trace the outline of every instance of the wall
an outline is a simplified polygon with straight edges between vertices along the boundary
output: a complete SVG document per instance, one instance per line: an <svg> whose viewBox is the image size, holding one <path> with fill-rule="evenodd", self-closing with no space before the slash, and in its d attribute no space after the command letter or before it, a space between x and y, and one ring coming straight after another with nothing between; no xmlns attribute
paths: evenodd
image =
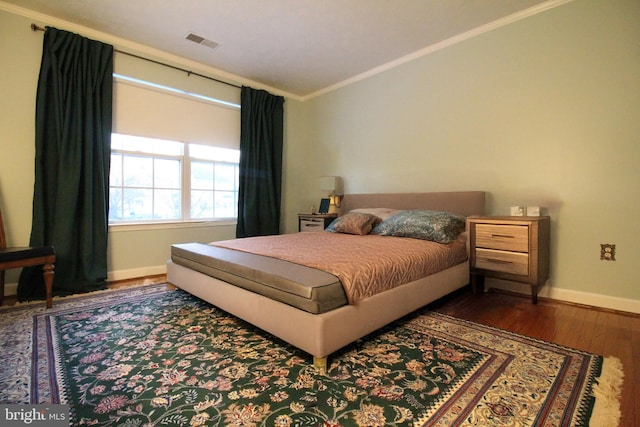
<svg viewBox="0 0 640 427"><path fill-rule="evenodd" d="M34 180L35 99L42 48L43 32L32 32L29 26L34 20L0 10L0 58L3 58L0 73L0 200L6 225L7 238L10 245L28 245L31 228L33 188ZM149 227L131 226L110 227L108 246L108 268L110 279L114 280L164 272L164 263L170 257L170 244L191 241L205 242L235 238L235 222L221 224L192 224L176 227L166 225ZM114 62L115 72L199 93L239 104L239 90L225 85L214 84L210 81L194 77L186 78L183 73L123 55L117 54ZM7 274L6 283L13 285L18 281L19 270L9 270ZM38 25L51 24L51 20L45 23L35 21ZM71 31L79 30L60 26Z"/></svg>
<svg viewBox="0 0 640 427"><path fill-rule="evenodd" d="M488 209L494 214L505 214L512 205L541 205L552 217L552 282L542 290L542 295L640 312L640 291L635 284L633 265L639 254L638 196L640 139L640 25L640 3L634 0L578 0L449 47L396 68L306 102L285 100L285 141L282 231L297 231L297 213L306 211L320 199L316 178L323 175L342 175L347 192L387 192L479 189L489 191ZM0 10L0 179L0 200L8 226L8 237L11 244L27 244L30 232L33 183L34 100L43 34L29 30L32 20ZM110 233L109 271L126 275L159 267L167 257L170 243L193 240L207 241L233 237L233 225L216 227L173 229L120 229ZM617 262L599 261L600 242L617 244ZM172 79L156 69L151 78Z"/></svg>
<svg viewBox="0 0 640 427"><path fill-rule="evenodd" d="M40 63L42 35L31 34L28 20L0 11L0 56L2 63L0 70L0 204L2 208L7 237L9 245L28 245L31 226L34 172L34 148L35 93ZM7 283L18 281L16 271L12 270L7 273Z"/></svg>
<svg viewBox="0 0 640 427"><path fill-rule="evenodd" d="M342 175L348 193L457 190L485 190L489 192L488 210L493 214L508 214L510 205L540 205L552 218L552 253L550 286L545 286L540 294L640 312L640 295L635 268L640 248L638 215L640 208L638 185L640 181L640 24L640 2L633 0L578 0L492 31L309 101L310 145L308 168L314 173ZM600 261L600 243L617 244L617 262Z"/></svg>

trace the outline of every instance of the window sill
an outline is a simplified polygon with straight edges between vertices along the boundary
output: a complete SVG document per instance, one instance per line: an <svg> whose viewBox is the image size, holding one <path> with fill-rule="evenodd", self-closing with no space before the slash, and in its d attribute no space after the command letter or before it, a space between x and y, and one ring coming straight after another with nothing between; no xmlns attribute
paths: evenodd
<svg viewBox="0 0 640 427"><path fill-rule="evenodd" d="M108 232L111 233L137 231L143 231L167 229L194 228L198 228L236 225L237 220L233 219L229 219L227 220L205 221L186 221L164 222L129 223L111 224L108 227Z"/></svg>

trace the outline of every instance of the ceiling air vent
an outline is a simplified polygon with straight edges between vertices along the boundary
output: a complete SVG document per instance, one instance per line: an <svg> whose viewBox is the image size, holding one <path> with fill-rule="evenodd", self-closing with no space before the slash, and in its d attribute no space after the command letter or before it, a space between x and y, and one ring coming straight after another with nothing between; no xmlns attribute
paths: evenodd
<svg viewBox="0 0 640 427"><path fill-rule="evenodd" d="M214 48L218 46L218 43L200 36L196 34L190 33L186 36L187 40L203 45L210 48Z"/></svg>

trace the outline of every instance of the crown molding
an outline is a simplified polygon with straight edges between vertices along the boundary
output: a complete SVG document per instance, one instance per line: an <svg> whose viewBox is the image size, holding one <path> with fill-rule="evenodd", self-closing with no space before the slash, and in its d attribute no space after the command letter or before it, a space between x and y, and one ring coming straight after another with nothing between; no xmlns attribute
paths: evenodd
<svg viewBox="0 0 640 427"><path fill-rule="evenodd" d="M39 26L50 26L76 33L89 38L113 45L117 49L173 64L200 73L239 85L244 85L259 89L263 89L280 96L293 99L300 100L300 96L292 94L270 86L226 72L180 56L171 54L160 50L87 27L15 5L0 1L0 10L34 20Z"/></svg>
<svg viewBox="0 0 640 427"><path fill-rule="evenodd" d="M535 15L573 1L574 0L550 0L548 1L473 29L437 43L377 67L325 88L302 97L302 101L306 101L376 75L395 68L412 61L483 34Z"/></svg>
<svg viewBox="0 0 640 427"><path fill-rule="evenodd" d="M199 72L240 85L244 85L267 90L273 93L284 97L303 102L320 96L400 66L417 59L491 31L549 10L573 1L574 0L550 0L519 12L494 21L432 45L337 83L304 96L294 94L250 80L198 62L124 39L67 21L0 1L0 9L8 12L35 20L41 25L49 25L63 28L113 45L121 50L134 52L190 68Z"/></svg>

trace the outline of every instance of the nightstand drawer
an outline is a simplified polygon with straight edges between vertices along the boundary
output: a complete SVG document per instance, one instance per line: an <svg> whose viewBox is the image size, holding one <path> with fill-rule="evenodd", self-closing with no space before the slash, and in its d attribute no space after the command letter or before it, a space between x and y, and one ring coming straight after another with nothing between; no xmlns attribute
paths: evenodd
<svg viewBox="0 0 640 427"><path fill-rule="evenodd" d="M325 221L321 217L317 219L300 219L299 227L301 232L308 232L323 231L325 227Z"/></svg>
<svg viewBox="0 0 640 427"><path fill-rule="evenodd" d="M528 275L529 258L528 254L524 253L514 252L486 249L476 248L475 268L526 276Z"/></svg>
<svg viewBox="0 0 640 427"><path fill-rule="evenodd" d="M512 225L490 224L477 224L475 232L476 234L476 247L496 249L527 253L529 249L529 228L525 225Z"/></svg>

